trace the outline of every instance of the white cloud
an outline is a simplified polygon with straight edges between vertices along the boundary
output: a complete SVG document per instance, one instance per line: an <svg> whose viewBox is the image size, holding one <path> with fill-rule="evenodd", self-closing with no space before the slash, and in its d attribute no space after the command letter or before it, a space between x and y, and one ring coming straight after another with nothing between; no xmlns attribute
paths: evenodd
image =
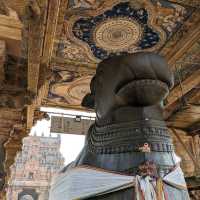
<svg viewBox="0 0 200 200"><path fill-rule="evenodd" d="M76 158L80 152L84 145L85 136L83 135L64 134L63 134L61 136L61 146L60 150L65 159L65 163L66 165L76 159Z"/></svg>

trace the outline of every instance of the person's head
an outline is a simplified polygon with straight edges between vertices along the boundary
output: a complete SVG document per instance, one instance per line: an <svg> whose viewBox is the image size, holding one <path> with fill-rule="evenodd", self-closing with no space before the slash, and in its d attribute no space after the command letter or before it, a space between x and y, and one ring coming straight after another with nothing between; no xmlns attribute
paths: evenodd
<svg viewBox="0 0 200 200"><path fill-rule="evenodd" d="M130 54L121 56L117 56L109 58L100 62L97 68L96 73L92 80L90 85L91 93L86 95L83 100L82 105L90 108L94 108L97 114L97 117L100 118L108 114L118 107L127 106L147 106L156 104L162 101L167 95L169 90L173 85L173 76L164 58L161 56L154 53L146 52L142 52L140 53Z"/></svg>

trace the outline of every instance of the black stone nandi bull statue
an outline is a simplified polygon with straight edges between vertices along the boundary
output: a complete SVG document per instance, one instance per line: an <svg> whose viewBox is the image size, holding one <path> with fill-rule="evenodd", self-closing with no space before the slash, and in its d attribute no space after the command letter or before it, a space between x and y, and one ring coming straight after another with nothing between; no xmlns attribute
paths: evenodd
<svg viewBox="0 0 200 200"><path fill-rule="evenodd" d="M163 200L185 200L189 198L182 172L179 166L179 161L175 155L171 138L162 116L162 101L168 94L170 89L173 85L173 76L169 69L164 59L160 56L153 53L136 53L123 56L118 56L106 59L99 64L95 75L91 82L91 94L87 94L83 100L82 105L90 108L94 108L96 113L96 121L90 128L87 135L84 148L76 160L62 171L59 178L53 183L50 199L68 200L75 199L114 200L154 199ZM87 187L86 193L98 187L98 178L95 180L95 174L103 179L104 175L108 173L108 178L106 183L102 183L105 187L112 182L112 177L119 176L133 178L133 185L125 184L119 190L115 184L114 189L110 188L104 191L93 192L93 194L80 196L73 198L67 195L76 188L75 183L78 183L80 187L73 193L79 193L82 187ZM78 177L80 168L89 170L88 174ZM67 174L77 174L71 180ZM58 192L60 186L63 196ZM91 178L94 185L89 184ZM61 185L59 180L63 180ZM92 174L89 173L92 169Z"/></svg>

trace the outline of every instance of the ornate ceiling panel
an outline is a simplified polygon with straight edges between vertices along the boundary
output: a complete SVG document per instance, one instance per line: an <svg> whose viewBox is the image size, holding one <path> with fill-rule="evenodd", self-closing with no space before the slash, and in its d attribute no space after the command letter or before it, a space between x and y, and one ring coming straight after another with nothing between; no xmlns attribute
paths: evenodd
<svg viewBox="0 0 200 200"><path fill-rule="evenodd" d="M49 86L48 103L51 104L63 107L65 106L72 107L80 108L81 101L85 94L89 92L89 84L91 80L92 76L89 74L79 73L74 71L70 71L62 68L63 69L55 69L53 72L53 76Z"/></svg>
<svg viewBox="0 0 200 200"><path fill-rule="evenodd" d="M62 37L58 43L57 56L61 56L67 59L78 61L83 61L91 63L97 63L101 60L113 55L129 53L140 51L158 51L169 39L180 26L183 21L191 13L191 9L177 4L164 1L149 1L145 0L139 1L125 1L114 0L100 3L96 1L78 1L79 3L75 1L72 8L66 13Z"/></svg>
<svg viewBox="0 0 200 200"><path fill-rule="evenodd" d="M134 1L120 0L103 1L91 0L70 0L67 9L60 14L65 19L59 23L59 31L55 40L53 60L52 65L54 77L51 82L47 102L48 105L54 105L64 107L72 107L80 109L80 105L81 99L89 89L86 85L88 84L96 66L101 60L111 56L141 51L151 51L160 52L166 56L177 42L182 38L184 33L189 30L194 20L185 26L185 21L191 18L195 9L188 4L180 4L177 2L171 2L160 0L138 0ZM85 68L88 73L80 73L80 68ZM58 79L54 78L59 76L63 78ZM89 68L93 68L92 73Z"/></svg>

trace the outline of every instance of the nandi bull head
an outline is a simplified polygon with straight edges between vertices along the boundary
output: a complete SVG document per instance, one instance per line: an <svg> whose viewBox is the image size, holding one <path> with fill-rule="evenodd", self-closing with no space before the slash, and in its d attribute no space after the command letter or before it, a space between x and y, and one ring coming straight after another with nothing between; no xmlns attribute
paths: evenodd
<svg viewBox="0 0 200 200"><path fill-rule="evenodd" d="M163 57L153 53L145 52L147 53L138 53L121 56L114 57L104 60L99 64L97 69L96 74L93 78L90 85L91 90L91 94L86 95L83 100L82 105L89 108L95 108L97 115L97 120L106 116L117 108L127 106L137 107L140 106L149 106L160 103L168 94L169 90L173 85L173 78L172 74L169 69L166 62Z"/></svg>

